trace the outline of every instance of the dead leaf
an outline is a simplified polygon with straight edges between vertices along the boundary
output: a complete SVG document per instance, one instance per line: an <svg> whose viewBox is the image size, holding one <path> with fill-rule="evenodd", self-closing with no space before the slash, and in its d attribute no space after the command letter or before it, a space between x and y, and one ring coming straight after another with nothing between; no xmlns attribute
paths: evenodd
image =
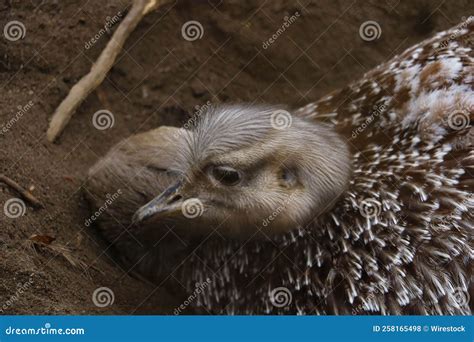
<svg viewBox="0 0 474 342"><path fill-rule="evenodd" d="M30 236L29 239L30 240L34 242L46 245L50 245L56 238L48 235L42 235L34 234Z"/></svg>

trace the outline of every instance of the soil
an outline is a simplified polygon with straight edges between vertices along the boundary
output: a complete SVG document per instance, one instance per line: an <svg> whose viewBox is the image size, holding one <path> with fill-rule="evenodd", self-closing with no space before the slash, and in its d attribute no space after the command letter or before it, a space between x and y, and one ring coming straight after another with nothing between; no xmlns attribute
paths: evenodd
<svg viewBox="0 0 474 342"><path fill-rule="evenodd" d="M474 4L471 0L457 1L341 1L276 0L268 1L183 1L165 6L146 16L126 42L124 50L101 86L81 105L56 144L47 143L46 132L51 115L72 86L87 72L110 38L117 25L107 31L102 28L116 16L123 18L129 9L129 2L124 0L90 1L67 0L9 1L0 4L0 28L15 19L23 23L26 30L23 40L11 41L0 36L0 146L0 171L31 191L44 205L45 209L36 209L27 203L24 215L14 219L0 212L0 313L9 314L171 314L184 298L171 289L146 283L123 269L113 256L112 250L93 228L83 224L90 215L81 187L87 170L116 143L128 136L163 125L181 126L196 108L210 102L255 102L282 103L295 107L315 100L332 90L347 84L378 64L438 31L454 26L474 11ZM105 108L114 114L115 123L111 129L97 130L92 123L93 113ZM372 41L363 41L359 35L359 27L367 20L375 20L381 26L381 37ZM181 31L183 24L191 20L197 20L203 27L203 37L194 41L184 40ZM92 302L92 293L99 287L113 288L114 303L102 308ZM19 195L6 185L0 185L0 202L2 209L8 200ZM53 242L33 243L30 237L34 235L55 238ZM297 12L296 18L280 35L276 31Z"/></svg>

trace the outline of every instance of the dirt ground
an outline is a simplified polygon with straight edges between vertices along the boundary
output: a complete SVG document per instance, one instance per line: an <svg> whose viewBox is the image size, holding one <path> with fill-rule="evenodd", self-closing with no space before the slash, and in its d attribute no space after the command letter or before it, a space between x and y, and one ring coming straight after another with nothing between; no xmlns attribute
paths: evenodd
<svg viewBox="0 0 474 342"><path fill-rule="evenodd" d="M113 251L92 228L83 224L90 214L81 189L87 169L113 145L125 137L163 125L182 125L195 108L207 103L246 101L289 104L290 108L308 103L360 76L374 66L438 31L453 26L474 12L474 4L471 0L459 1L341 1L275 0L220 1L216 0L184 1L168 5L148 15L131 35L107 79L81 106L56 145L46 141L46 131L52 113L71 88L89 69L110 38L117 25L106 32L102 28L116 16L123 18L130 6L126 0L88 1L67 0L10 1L0 3L0 29L15 19L25 26L24 38L13 41L0 37L0 147L0 171L28 189L44 203L45 209L35 209L28 204L23 216L11 219L3 210L8 200L19 196L5 185L0 185L0 312L12 314L171 314L183 299L161 286L157 287L134 278L113 259ZM102 309L94 304L91 297L95 289L105 286L114 289L114 303ZM372 41L363 41L359 35L359 27L367 20L375 20L381 26L381 37ZM102 131L93 127L92 115L103 108L113 113L115 121L113 127ZM184 40L181 31L183 24L191 20L199 21L203 28L202 38L193 41ZM34 234L56 238L50 245L35 247L29 238ZM288 19L297 12L296 20L272 43L265 44ZM62 246L70 252L57 251Z"/></svg>

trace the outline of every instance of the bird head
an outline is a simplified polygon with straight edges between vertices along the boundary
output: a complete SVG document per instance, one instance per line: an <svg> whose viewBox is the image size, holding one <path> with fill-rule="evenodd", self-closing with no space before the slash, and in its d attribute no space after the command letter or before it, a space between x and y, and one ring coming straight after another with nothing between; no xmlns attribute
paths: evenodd
<svg viewBox="0 0 474 342"><path fill-rule="evenodd" d="M209 109L199 117L195 126L184 135L180 135L180 150L176 151L175 162L171 169L181 175L178 180L135 213L134 222L139 223L159 220L172 217L177 226L193 234L203 234L217 230L222 234L234 237L248 237L262 232L268 235L286 232L308 222L326 210L345 191L350 175L350 158L346 142L329 126L304 120L279 107L230 105Z"/></svg>

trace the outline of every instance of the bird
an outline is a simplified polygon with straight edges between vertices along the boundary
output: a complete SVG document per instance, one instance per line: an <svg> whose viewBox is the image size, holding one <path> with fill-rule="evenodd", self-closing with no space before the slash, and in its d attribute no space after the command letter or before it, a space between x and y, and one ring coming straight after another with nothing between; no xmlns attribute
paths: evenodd
<svg viewBox="0 0 474 342"><path fill-rule="evenodd" d="M150 280L173 279L195 298L194 307L216 314L274 314L353 315L379 314L472 315L473 271L474 146L473 43L474 17L469 17L464 22L419 43L368 72L359 79L301 108L291 109L281 105L229 104L211 106L194 118L192 127L163 127L133 136L119 143L90 169L85 187L87 198L96 212L98 227L108 241L114 245L123 262ZM120 188L122 194L107 201Z"/></svg>

